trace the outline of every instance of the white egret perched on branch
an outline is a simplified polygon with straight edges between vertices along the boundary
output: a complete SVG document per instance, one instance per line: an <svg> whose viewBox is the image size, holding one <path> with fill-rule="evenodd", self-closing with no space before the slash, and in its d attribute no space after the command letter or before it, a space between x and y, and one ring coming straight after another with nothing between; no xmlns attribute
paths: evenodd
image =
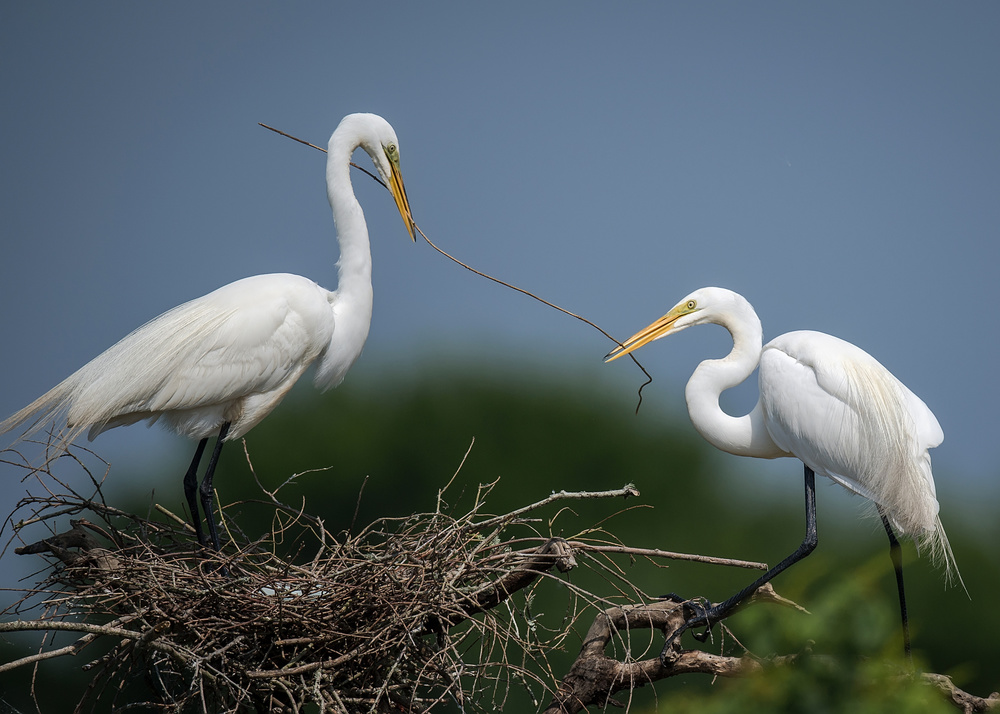
<svg viewBox="0 0 1000 714"><path fill-rule="evenodd" d="M700 362L684 390L690 417L697 431L716 448L732 454L766 459L793 456L804 462L806 497L806 537L796 551L753 583L724 602L697 612L673 637L696 625L711 626L735 610L761 586L812 551L817 543L815 512L815 473L823 475L875 503L890 542L890 553L895 569L903 623L905 652L910 652L900 550L894 528L930 551L933 561L943 564L947 577L960 576L938 513L939 509L928 450L942 443L943 432L930 408L877 361L855 345L818 331L790 331L762 346L762 325L752 306L740 295L727 289L708 287L691 293L661 318L634 335L605 357L609 362L657 339L697 324L719 324L729 331L735 344L728 357ZM722 392L745 381L758 366L759 401L749 414L734 418L723 411L718 401Z"/></svg>
<svg viewBox="0 0 1000 714"><path fill-rule="evenodd" d="M400 172L398 140L390 124L375 114L350 114L343 119L330 138L326 171L327 192L337 230L340 252L337 290L329 291L307 278L291 274L264 274L239 280L177 307L144 324L35 401L0 424L0 434L31 423L23 438L51 421L67 420L59 446L64 449L85 430L91 439L108 429L141 421L160 422L180 434L200 441L184 478L184 487L199 543L220 546L214 515L212 480L223 442L241 437L267 416L279 403L307 368L315 363L315 384L320 390L337 386L360 354L369 332L373 300L369 235L363 212L354 194L349 173L352 154L359 147L367 152L394 199L412 241L414 224ZM199 490L209 534L207 540L197 511L197 472L208 438L218 437Z"/></svg>

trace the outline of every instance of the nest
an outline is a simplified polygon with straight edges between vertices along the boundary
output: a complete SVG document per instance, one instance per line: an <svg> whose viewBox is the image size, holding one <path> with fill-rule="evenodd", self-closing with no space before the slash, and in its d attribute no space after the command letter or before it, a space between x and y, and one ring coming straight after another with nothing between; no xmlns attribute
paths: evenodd
<svg viewBox="0 0 1000 714"><path fill-rule="evenodd" d="M112 644L109 651L88 665L94 677L76 710L130 706L162 711L226 711L297 712L309 704L335 712L426 712L450 701L466 712L502 708L512 688L532 690L535 702L558 686L546 657L562 645L587 603L606 604L560 578L571 601L561 627L548 632L534 621L529 609L534 587L577 565L574 555L585 543L551 537L551 520L540 520L535 512L564 499L638 495L632 487L594 494L560 493L502 516L483 513L488 486L480 486L467 512L455 516L439 493L436 510L402 519L381 519L355 534L331 533L320 519L282 503L275 493L263 492L274 513L270 533L251 540L221 508L230 538L220 553L209 552L192 543L191 529L184 520L159 507L157 520L117 511L102 500L99 480L87 473L93 488L90 496L82 495L44 469L31 474L46 485L44 495L25 497L16 513L31 513L14 527L19 534L27 525L45 522L54 535L16 549L19 554L44 553L57 559L47 579L4 613L5 618L42 609L30 629L76 632L80 637L66 648L46 644L38 654L0 667L0 671L79 651L98 639ZM124 692L137 677L147 681L141 705ZM68 517L86 513L94 520L74 519L71 530L55 533Z"/></svg>

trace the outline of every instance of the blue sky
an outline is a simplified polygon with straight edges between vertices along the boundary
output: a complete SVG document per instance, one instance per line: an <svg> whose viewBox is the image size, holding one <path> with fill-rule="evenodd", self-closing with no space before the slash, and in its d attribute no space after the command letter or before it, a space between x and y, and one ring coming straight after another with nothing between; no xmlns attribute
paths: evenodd
<svg viewBox="0 0 1000 714"><path fill-rule="evenodd" d="M175 305L249 274L283 271L305 274L332 289L337 255L323 181L323 156L258 128L262 121L323 145L343 114L369 110L386 116L399 135L404 176L415 219L434 241L474 265L576 311L622 338L655 319L694 288L716 284L740 291L757 307L767 337L803 327L830 332L864 347L920 395L937 414L947 438L933 454L940 490L997 489L997 326L1000 206L1000 4L906 2L870 3L374 3L6 3L0 6L0 219L4 257L0 264L0 414L12 413L143 322ZM640 378L626 360L603 366L610 342L581 324L458 269L423 244L410 245L389 195L360 175L354 181L372 232L376 305L370 340L354 371L363 375L443 353L488 355L513 371L572 367L620 388L628 401ZM722 330L703 328L646 348L638 355L656 379L644 395L659 407L682 410L682 385L698 361L729 349ZM173 437L134 426L101 436L96 451L114 461L153 449L184 462L190 451ZM733 396L732 409L752 407L752 388Z"/></svg>

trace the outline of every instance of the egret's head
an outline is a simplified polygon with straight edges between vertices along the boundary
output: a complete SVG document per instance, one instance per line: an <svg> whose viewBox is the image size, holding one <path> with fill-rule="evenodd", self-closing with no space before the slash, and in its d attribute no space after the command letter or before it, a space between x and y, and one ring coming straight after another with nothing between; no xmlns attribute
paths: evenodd
<svg viewBox="0 0 1000 714"><path fill-rule="evenodd" d="M608 354L605 358L605 362L610 362L635 350L652 341L694 325L717 322L721 311L727 310L732 302L731 296L739 297L736 293L720 288L701 288L688 295L663 316L638 332Z"/></svg>
<svg viewBox="0 0 1000 714"><path fill-rule="evenodd" d="M359 113L346 116L341 123L341 127L353 127L359 140L358 145L369 154L383 182L389 189L392 194L410 237L415 241L415 227L400 171L399 162L400 161L398 140L392 126L383 118L374 114Z"/></svg>

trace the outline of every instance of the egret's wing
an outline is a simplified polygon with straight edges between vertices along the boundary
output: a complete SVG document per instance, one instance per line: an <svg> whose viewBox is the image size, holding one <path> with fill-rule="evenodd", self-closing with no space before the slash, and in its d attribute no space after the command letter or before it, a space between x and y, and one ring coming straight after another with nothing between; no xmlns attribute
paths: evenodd
<svg viewBox="0 0 1000 714"><path fill-rule="evenodd" d="M760 400L768 431L779 446L799 458L816 472L838 480L846 487L866 497L874 499L874 494L859 472L864 459L864 445L859 437L857 416L849 404L843 385L831 384L828 374L824 377L817 368L817 356L810 344L792 340L794 332L766 344L762 351L759 367Z"/></svg>
<svg viewBox="0 0 1000 714"><path fill-rule="evenodd" d="M941 431L928 408L871 356L850 343L819 332L790 332L767 344L762 353L759 376L762 402L769 431L778 445L794 453L815 471L884 506L906 532L913 533L931 529L938 510L927 451Z"/></svg>
<svg viewBox="0 0 1000 714"><path fill-rule="evenodd" d="M87 427L93 436L108 427L154 417L163 412L195 409L221 404L246 395L269 392L298 375L328 344L333 331L332 315L323 289L303 277L282 274L256 276L236 282L173 309L141 326L0 426L5 431L35 418L37 426L65 412L72 439Z"/></svg>
<svg viewBox="0 0 1000 714"><path fill-rule="evenodd" d="M156 373L162 375L142 399L141 408L153 411L188 409L227 401L250 394L274 391L311 364L330 341L332 312L314 283L301 279L306 285L284 281L278 286L259 280L240 287L239 295L222 300L216 292L205 305L195 305L188 313L202 312L185 326L172 330L175 339L162 340L156 335L140 349L146 351L160 341L170 344L181 343L181 348Z"/></svg>
<svg viewBox="0 0 1000 714"><path fill-rule="evenodd" d="M944 439L943 430L934 414L921 399L904 385L900 382L900 386L904 391L904 395L908 411L913 419L921 448L926 449L933 448L941 444Z"/></svg>
<svg viewBox="0 0 1000 714"><path fill-rule="evenodd" d="M914 538L919 547L928 549L933 560L943 565L948 578L961 577L939 516L929 450L943 441L943 431L929 408L870 355L848 342L820 333L803 331L785 334L763 347L759 376L762 401L767 427L776 443L795 454L815 471L878 503L897 528Z"/></svg>

